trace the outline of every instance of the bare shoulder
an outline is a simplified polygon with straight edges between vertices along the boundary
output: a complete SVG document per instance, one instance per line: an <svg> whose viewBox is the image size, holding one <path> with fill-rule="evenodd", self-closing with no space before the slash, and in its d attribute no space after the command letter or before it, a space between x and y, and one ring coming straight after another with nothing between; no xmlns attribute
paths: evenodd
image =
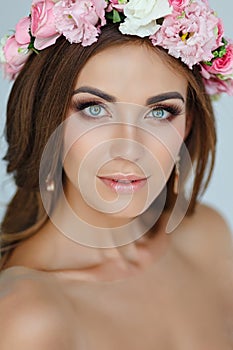
<svg viewBox="0 0 233 350"><path fill-rule="evenodd" d="M171 234L171 238L176 255L186 268L197 277L199 281L205 281L211 289L211 293L216 293L216 303L218 299L225 319L229 324L228 328L232 335L233 323L233 241L233 236L226 222L220 213L211 207L204 205L198 205L195 213L191 216L185 218L179 228Z"/></svg>
<svg viewBox="0 0 233 350"><path fill-rule="evenodd" d="M220 213L212 207L202 204L198 204L194 213L194 214L184 219L180 227L175 234L175 238L174 240L176 247L186 255L190 254L190 258L195 257L211 263L219 261L229 262L229 267L233 267L233 235L226 221Z"/></svg>
<svg viewBox="0 0 233 350"><path fill-rule="evenodd" d="M205 204L198 203L200 204L197 204L196 210L194 214L194 219L195 219L199 222L204 223L216 231L223 230L226 232L230 233L230 230L228 225L222 214L218 211L212 207Z"/></svg>
<svg viewBox="0 0 233 350"><path fill-rule="evenodd" d="M33 349L37 350L45 349L45 350L54 348L64 350L68 348L72 349L71 338L70 331L67 326L68 311L66 302L56 287L56 283L53 283L49 278L45 278L44 274L30 269L13 268L4 270L0 275L0 322L1 326L0 347L1 350L15 349L21 350Z"/></svg>
<svg viewBox="0 0 233 350"><path fill-rule="evenodd" d="M193 230L205 239L209 239L212 238L214 242L220 242L224 244L226 243L230 247L233 241L233 235L227 222L220 212L213 208L204 204L198 204L195 211L193 215Z"/></svg>

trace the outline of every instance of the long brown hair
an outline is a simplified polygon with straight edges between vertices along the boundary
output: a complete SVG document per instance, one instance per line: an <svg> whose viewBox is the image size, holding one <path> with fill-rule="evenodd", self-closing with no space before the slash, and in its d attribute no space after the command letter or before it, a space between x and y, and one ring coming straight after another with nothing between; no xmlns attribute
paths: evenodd
<svg viewBox="0 0 233 350"><path fill-rule="evenodd" d="M2 268L16 245L36 232L44 224L48 217L43 208L39 190L39 165L44 148L51 134L65 119L72 95L77 77L82 68L90 57L107 48L114 45L124 45L135 44L148 46L160 55L174 69L185 76L189 82L187 95L187 113L193 117L192 126L189 134L185 142L192 160L196 162L194 183L192 196L187 215L192 214L199 194L206 188L212 172L215 156L215 146L216 140L213 111L209 97L206 92L197 66L192 72L178 60L168 55L165 50L153 46L148 38L142 39L136 36L122 35L118 29L118 25L110 24L103 28L97 42L85 48L78 44L71 44L63 37L59 38L56 44L44 50L38 54L32 54L17 78L10 93L7 109L6 138L9 146L5 158L7 162L7 172L13 174L17 188L16 194L9 204L1 226L1 245L2 257L0 265ZM45 171L44 177L49 173L56 177L56 170L61 161L60 157L62 144L62 138L58 138L52 162L48 162L48 167ZM167 185L168 193L165 209L170 209L174 203L175 199L172 189L174 174L173 170Z"/></svg>

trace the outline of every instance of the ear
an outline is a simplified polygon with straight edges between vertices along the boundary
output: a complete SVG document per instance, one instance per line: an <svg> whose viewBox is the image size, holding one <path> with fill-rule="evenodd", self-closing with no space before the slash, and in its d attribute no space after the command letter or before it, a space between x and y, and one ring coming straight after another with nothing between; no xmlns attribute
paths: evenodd
<svg viewBox="0 0 233 350"><path fill-rule="evenodd" d="M190 132L192 126L193 120L193 114L190 114L186 116L186 124L185 135L184 139L185 141L188 136Z"/></svg>

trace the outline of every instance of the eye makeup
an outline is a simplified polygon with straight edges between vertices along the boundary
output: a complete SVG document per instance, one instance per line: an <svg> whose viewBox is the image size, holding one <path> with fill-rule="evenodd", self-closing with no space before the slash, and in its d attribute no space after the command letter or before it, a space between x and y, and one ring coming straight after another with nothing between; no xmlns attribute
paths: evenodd
<svg viewBox="0 0 233 350"><path fill-rule="evenodd" d="M103 118L103 116L91 116L84 112L84 110L90 107L98 106L105 110L106 112L105 117L111 117L111 113L108 112L108 109L106 105L100 101L99 100L91 99L90 100L84 99L78 98L80 99L75 100L75 98L72 102L72 108L75 112L79 112L82 117L88 120L99 119Z"/></svg>
<svg viewBox="0 0 233 350"><path fill-rule="evenodd" d="M170 120L184 113L184 108L177 104L173 103L161 103L151 107L150 111L146 113L146 118L149 118L154 119L159 121L166 120ZM154 112L162 112L162 114L158 115L156 116L158 117L152 116L153 117L147 116Z"/></svg>
<svg viewBox="0 0 233 350"><path fill-rule="evenodd" d="M86 99L79 98L72 100L72 108L75 112L79 112L82 117L89 120L98 120L102 118L106 118L106 117L110 118L112 117L111 113L105 103L102 102L97 99ZM149 111L144 114L145 119L153 119L157 121L168 120L175 118L175 117L184 113L184 106L179 103L169 102L159 103L155 105L150 107ZM94 106L98 106L105 111L104 115L89 115L87 112L86 114L84 110ZM157 116L150 116L152 112L158 113Z"/></svg>

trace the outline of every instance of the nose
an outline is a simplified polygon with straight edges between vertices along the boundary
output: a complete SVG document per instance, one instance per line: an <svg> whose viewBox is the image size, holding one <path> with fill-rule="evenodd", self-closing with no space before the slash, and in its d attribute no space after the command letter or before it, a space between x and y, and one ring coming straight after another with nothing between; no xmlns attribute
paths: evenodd
<svg viewBox="0 0 233 350"><path fill-rule="evenodd" d="M125 125L120 125L120 126L117 133L111 141L110 152L110 156L113 158L123 158L133 162L136 162L143 158L145 152L143 144L139 141L138 133L141 131L136 127L135 126L128 124L123 124Z"/></svg>

